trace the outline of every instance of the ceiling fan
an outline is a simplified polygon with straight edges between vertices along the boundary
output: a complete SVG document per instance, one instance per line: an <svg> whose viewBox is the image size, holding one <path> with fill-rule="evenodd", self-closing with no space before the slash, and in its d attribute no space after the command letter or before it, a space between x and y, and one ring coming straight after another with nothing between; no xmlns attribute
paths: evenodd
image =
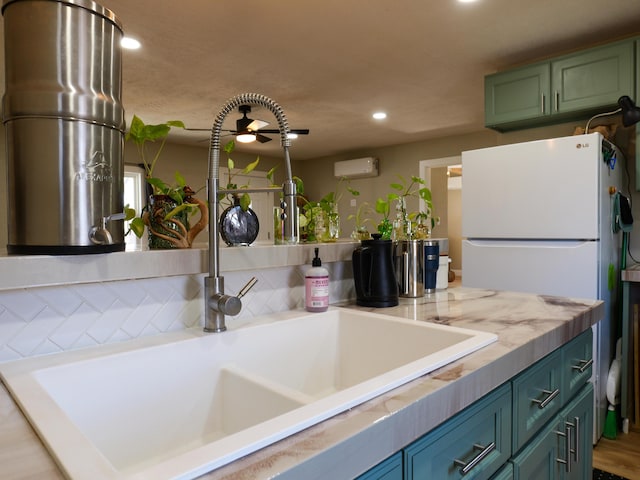
<svg viewBox="0 0 640 480"><path fill-rule="evenodd" d="M279 129L263 129L270 123L260 120L255 120L247 117L247 114L251 112L251 106L242 104L239 108L239 112L243 114L242 118L236 120L236 130L222 130L228 132L232 135L236 136L236 140L242 143L249 143L257 140L260 144L273 140L263 134L279 134ZM296 135L305 135L309 134L309 129L290 129L289 133ZM199 131L208 131L208 129L188 128L186 130Z"/></svg>

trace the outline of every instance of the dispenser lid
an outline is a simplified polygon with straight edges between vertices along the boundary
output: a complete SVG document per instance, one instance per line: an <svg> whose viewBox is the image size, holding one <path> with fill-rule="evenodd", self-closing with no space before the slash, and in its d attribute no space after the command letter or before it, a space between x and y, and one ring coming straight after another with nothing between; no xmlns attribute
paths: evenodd
<svg viewBox="0 0 640 480"><path fill-rule="evenodd" d="M312 262L312 266L315 267L319 267L322 265L321 260L318 255L319 255L319 248L316 247L314 250L315 254L315 258L313 258Z"/></svg>

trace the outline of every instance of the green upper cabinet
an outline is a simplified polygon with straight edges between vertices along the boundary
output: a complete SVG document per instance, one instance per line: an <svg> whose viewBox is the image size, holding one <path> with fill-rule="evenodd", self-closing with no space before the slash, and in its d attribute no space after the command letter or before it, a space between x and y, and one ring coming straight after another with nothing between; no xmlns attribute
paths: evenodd
<svg viewBox="0 0 640 480"><path fill-rule="evenodd" d="M620 43L592 49L564 57L551 63L552 79L552 93L554 97L553 113L559 113L590 111L615 106L619 97L623 95L632 95L635 89L634 56L634 41L626 41Z"/></svg>
<svg viewBox="0 0 640 480"><path fill-rule="evenodd" d="M548 114L550 110L549 94L550 88L550 68L548 62L525 67L495 74L485 77L485 124L491 127L531 119L536 119Z"/></svg>
<svg viewBox="0 0 640 480"><path fill-rule="evenodd" d="M485 76L485 126L503 131L583 118L615 106L619 97L623 95L634 95L636 91L635 78L635 41L631 39L582 51L526 66Z"/></svg>

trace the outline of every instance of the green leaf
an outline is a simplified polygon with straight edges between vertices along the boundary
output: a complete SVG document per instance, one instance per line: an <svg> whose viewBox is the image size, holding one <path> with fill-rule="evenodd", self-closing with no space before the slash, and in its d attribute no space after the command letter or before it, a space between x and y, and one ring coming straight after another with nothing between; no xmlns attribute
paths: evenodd
<svg viewBox="0 0 640 480"><path fill-rule="evenodd" d="M137 217L132 219L129 225L131 230L139 239L143 236L144 232L145 225L143 221L140 217Z"/></svg>
<svg viewBox="0 0 640 480"><path fill-rule="evenodd" d="M251 201L250 195L246 193L244 193L240 198L239 203L243 211L245 211L245 212L249 209Z"/></svg>
<svg viewBox="0 0 640 480"><path fill-rule="evenodd" d="M391 188L392 188L396 190L401 191L405 188L404 187L402 184L394 183L392 183L390 184Z"/></svg>
<svg viewBox="0 0 640 480"><path fill-rule="evenodd" d="M347 187L347 190L354 196L359 196L360 194L360 192L350 187Z"/></svg>
<svg viewBox="0 0 640 480"><path fill-rule="evenodd" d="M417 176L411 176L412 182L420 184L425 184L426 182L425 180Z"/></svg>
<svg viewBox="0 0 640 480"><path fill-rule="evenodd" d="M186 182L184 177L177 171L176 170L174 177L177 185L181 188L185 187L186 186Z"/></svg>
<svg viewBox="0 0 640 480"><path fill-rule="evenodd" d="M378 213L385 215L388 213L389 205L389 203L383 199L379 197L376 201L375 210Z"/></svg>
<svg viewBox="0 0 640 480"><path fill-rule="evenodd" d="M143 130L144 140L155 141L155 140L163 138L167 136L169 132L171 127L166 124L160 124L158 125L146 125Z"/></svg>
<svg viewBox="0 0 640 480"><path fill-rule="evenodd" d="M260 161L260 157L259 158L258 156L256 160L245 167L242 172L245 174L247 174L253 171L258 165Z"/></svg>
<svg viewBox="0 0 640 480"><path fill-rule="evenodd" d="M232 139L224 145L223 149L225 153L229 154L234 151L235 145L235 141Z"/></svg>
<svg viewBox="0 0 640 480"><path fill-rule="evenodd" d="M166 124L172 127L177 127L185 129L186 128L184 123L182 121L178 120L173 120L166 122Z"/></svg>
<svg viewBox="0 0 640 480"><path fill-rule="evenodd" d="M186 209L190 208L191 204L185 203L182 204L177 206L165 215L164 219L165 221L170 219Z"/></svg>
<svg viewBox="0 0 640 480"><path fill-rule="evenodd" d="M235 169L234 168L235 164L233 160L230 158L228 158L227 162L227 166L229 170Z"/></svg>
<svg viewBox="0 0 640 480"><path fill-rule="evenodd" d="M296 186L296 190L298 194L303 195L304 193L304 185L303 181L300 177L294 176L293 177L293 181L295 182Z"/></svg>
<svg viewBox="0 0 640 480"><path fill-rule="evenodd" d="M279 166L274 166L267 172L266 177L270 182L271 184L275 183L273 181L273 177L275 172L278 167Z"/></svg>
<svg viewBox="0 0 640 480"><path fill-rule="evenodd" d="M166 194L170 189L170 187L160 179L158 178L153 177L149 177L146 179L148 183L158 191L161 193Z"/></svg>
<svg viewBox="0 0 640 480"><path fill-rule="evenodd" d="M145 125L141 119L135 115L134 115L129 128L129 132L126 134L125 139L135 141L133 142L139 145L143 144L145 140L143 134Z"/></svg>
<svg viewBox="0 0 640 480"><path fill-rule="evenodd" d="M418 192L421 199L428 203L432 202L432 196L431 191L427 188L423 188L418 191Z"/></svg>
<svg viewBox="0 0 640 480"><path fill-rule="evenodd" d="M130 208L127 204L124 208L125 217L124 221L129 221L135 218L136 214L136 211L132 208Z"/></svg>

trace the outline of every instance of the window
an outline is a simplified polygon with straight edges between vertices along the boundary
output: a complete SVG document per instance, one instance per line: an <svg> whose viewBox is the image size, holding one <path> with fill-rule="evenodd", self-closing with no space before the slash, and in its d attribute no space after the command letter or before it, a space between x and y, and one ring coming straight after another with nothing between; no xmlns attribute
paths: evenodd
<svg viewBox="0 0 640 480"><path fill-rule="evenodd" d="M136 166L125 165L124 174L124 205L134 209L137 215L141 214L142 209L146 203L145 199L146 195L145 181L144 176L145 173L143 168ZM142 240L138 238L135 234L131 233L125 236L126 249L136 249L140 247ZM129 222L125 222L125 232L129 231Z"/></svg>

